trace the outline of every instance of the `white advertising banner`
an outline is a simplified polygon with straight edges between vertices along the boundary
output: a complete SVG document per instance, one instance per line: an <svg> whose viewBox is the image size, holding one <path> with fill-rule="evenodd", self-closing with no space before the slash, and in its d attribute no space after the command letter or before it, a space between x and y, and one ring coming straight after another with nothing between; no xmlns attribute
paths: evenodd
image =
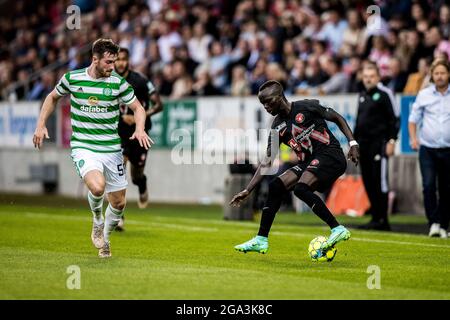
<svg viewBox="0 0 450 320"><path fill-rule="evenodd" d="M208 153L215 154L219 153L226 154L226 163L230 163L238 159L243 159L249 156L256 162L257 158L265 151L271 120L271 116L264 111L256 97L248 98L199 98L197 101L197 117L195 137L196 141L195 145L197 150Z"/></svg>
<svg viewBox="0 0 450 320"><path fill-rule="evenodd" d="M244 142L248 146L247 150L251 152L265 150L270 127L273 117L265 111L256 96L252 97L238 98L200 98L197 100L198 106L196 140L196 147L201 150L220 149L219 146L223 146L222 150L229 152L235 152L237 143L239 147ZM309 99L318 99L322 102L332 107L346 119L350 127L353 129L355 124L357 112L357 95L335 95L337 96L307 97ZM334 123L329 123L330 129L339 141L343 147L347 147L347 140ZM289 102L304 99L306 97L288 97Z"/></svg>
<svg viewBox="0 0 450 320"><path fill-rule="evenodd" d="M0 147L32 148L33 147L32 139L39 114L40 108L40 102L22 102L12 103L4 102L0 104Z"/></svg>

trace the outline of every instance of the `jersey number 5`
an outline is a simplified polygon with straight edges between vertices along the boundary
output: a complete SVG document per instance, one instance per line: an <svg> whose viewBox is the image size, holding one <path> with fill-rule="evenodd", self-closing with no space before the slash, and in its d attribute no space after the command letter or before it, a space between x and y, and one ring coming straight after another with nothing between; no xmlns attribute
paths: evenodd
<svg viewBox="0 0 450 320"><path fill-rule="evenodd" d="M124 174L124 172L123 163L119 164L118 163L117 167L119 174L119 176L123 176Z"/></svg>

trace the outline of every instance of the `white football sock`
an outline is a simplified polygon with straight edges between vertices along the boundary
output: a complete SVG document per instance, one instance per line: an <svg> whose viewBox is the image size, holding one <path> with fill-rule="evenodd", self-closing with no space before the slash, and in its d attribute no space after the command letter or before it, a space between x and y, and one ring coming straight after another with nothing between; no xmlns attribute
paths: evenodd
<svg viewBox="0 0 450 320"><path fill-rule="evenodd" d="M104 241L109 243L109 237L111 233L115 228L118 224L123 214L123 210L119 210L114 208L109 204L106 210L105 215L104 239Z"/></svg>
<svg viewBox="0 0 450 320"><path fill-rule="evenodd" d="M103 217L102 213L103 205L104 195L103 195L99 197L94 196L89 190L88 195L88 200L93 216L94 222L97 226L98 225L103 223Z"/></svg>

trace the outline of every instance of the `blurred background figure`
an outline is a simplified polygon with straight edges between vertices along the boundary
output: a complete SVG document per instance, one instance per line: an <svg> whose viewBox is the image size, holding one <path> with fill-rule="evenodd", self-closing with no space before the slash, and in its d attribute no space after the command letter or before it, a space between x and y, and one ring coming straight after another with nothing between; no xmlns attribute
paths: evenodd
<svg viewBox="0 0 450 320"><path fill-rule="evenodd" d="M450 214L450 110L450 90L449 86L450 70L449 61L437 59L431 66L431 85L420 91L413 105L412 111L409 117L409 131L411 146L414 150L419 150L419 159L422 178L425 211L430 227L429 236L447 238L447 230L449 226ZM423 125L417 138L417 124Z"/></svg>
<svg viewBox="0 0 450 320"><path fill-rule="evenodd" d="M358 98L358 111L354 134L356 140L360 146L360 157L361 173L366 191L370 201L371 206L366 214L371 215L371 220L368 224L361 227L363 229L369 229L390 231L390 225L388 219L388 194L389 190L388 181L388 159L394 155L396 141L399 128L399 120L396 114L396 107L392 92L380 83L380 75L379 70L375 63L367 62L363 65L362 78L364 89L360 94Z"/></svg>

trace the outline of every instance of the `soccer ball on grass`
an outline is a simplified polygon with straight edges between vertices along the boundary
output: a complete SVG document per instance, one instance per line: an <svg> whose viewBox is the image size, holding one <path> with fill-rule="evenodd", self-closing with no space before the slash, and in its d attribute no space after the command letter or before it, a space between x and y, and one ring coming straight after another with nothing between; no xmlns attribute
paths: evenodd
<svg viewBox="0 0 450 320"><path fill-rule="evenodd" d="M308 248L308 252L310 257L312 261L317 262L326 262L324 261L330 262L333 260L337 252L337 250L334 246L329 249L325 251L320 250L322 246L327 240L327 238L323 236L318 236L311 241Z"/></svg>

